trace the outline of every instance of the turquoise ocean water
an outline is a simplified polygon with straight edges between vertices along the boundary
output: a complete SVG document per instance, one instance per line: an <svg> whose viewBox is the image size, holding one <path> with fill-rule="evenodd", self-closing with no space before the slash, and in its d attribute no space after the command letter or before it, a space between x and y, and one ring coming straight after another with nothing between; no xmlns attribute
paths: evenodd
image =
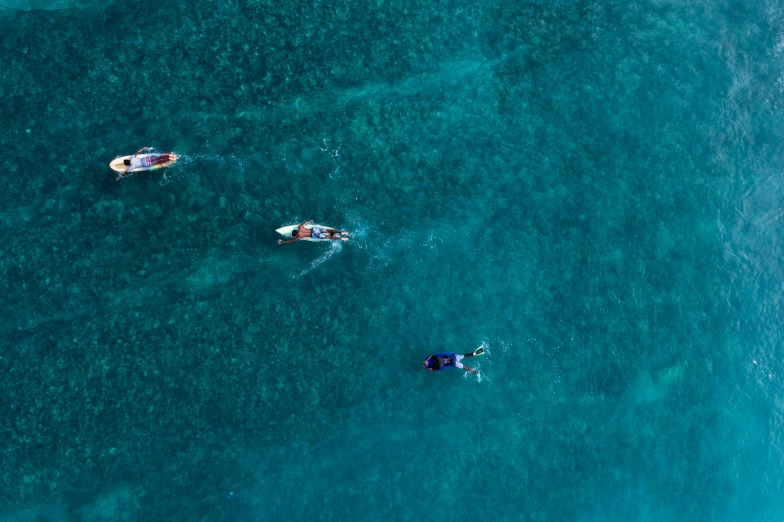
<svg viewBox="0 0 784 522"><path fill-rule="evenodd" d="M676 0L305 1L195 1L0 0L0 183L0 521L192 520L611 521L784 521L782 294L784 203L784 5L776 1ZM174 167L115 182L108 162L147 145L183 156ZM348 244L276 244L275 228L309 219L355 232ZM454 370L433 374L418 365L430 352L469 352L484 342L489 354L474 361L482 379Z"/></svg>

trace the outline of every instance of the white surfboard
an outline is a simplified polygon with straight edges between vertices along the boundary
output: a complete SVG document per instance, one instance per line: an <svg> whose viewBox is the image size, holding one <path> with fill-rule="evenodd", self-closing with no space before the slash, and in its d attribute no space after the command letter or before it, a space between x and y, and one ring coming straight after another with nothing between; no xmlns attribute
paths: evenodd
<svg viewBox="0 0 784 522"><path fill-rule="evenodd" d="M296 231L299 227L299 224L282 227L275 230L282 235L287 239L292 239L292 232ZM307 241L319 242L324 241L332 241L329 239L304 238L300 240ZM317 224L309 224L304 227L311 230L313 227L330 228L335 228Z"/></svg>

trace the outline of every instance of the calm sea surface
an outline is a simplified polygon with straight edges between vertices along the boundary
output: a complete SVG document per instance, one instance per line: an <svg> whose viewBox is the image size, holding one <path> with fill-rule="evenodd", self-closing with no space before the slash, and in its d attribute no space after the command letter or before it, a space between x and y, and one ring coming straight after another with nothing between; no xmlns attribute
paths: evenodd
<svg viewBox="0 0 784 522"><path fill-rule="evenodd" d="M784 286L784 4L775 1L651 0L255 1L0 0L0 521L383 521L771 522L784 520L784 341L780 332ZM175 166L115 182L108 162L145 146L182 155ZM349 243L277 245L276 228L310 219L354 232ZM484 342L488 354L472 361L481 378L458 371L423 372L420 360L434 352L469 352Z"/></svg>

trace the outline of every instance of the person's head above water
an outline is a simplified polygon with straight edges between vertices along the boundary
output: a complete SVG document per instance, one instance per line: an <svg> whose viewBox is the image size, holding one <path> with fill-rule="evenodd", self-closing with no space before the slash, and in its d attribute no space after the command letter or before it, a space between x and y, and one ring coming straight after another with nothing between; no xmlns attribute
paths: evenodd
<svg viewBox="0 0 784 522"><path fill-rule="evenodd" d="M130 163L130 159L124 159L123 162L124 165L129 166L131 162Z"/></svg>
<svg viewBox="0 0 784 522"><path fill-rule="evenodd" d="M427 369L435 370L439 370L441 367L441 361L439 357L432 355L424 359L422 363L423 367Z"/></svg>
<svg viewBox="0 0 784 522"><path fill-rule="evenodd" d="M291 236L293 237L297 237L298 233L298 229L296 227L295 229L291 231Z"/></svg>

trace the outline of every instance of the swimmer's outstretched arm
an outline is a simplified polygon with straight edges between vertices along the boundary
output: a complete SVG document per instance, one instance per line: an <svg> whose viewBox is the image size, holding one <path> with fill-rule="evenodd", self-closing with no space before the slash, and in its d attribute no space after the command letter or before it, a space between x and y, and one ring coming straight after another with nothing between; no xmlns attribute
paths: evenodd
<svg viewBox="0 0 784 522"><path fill-rule="evenodd" d="M137 155L146 150L152 150L151 147L144 147L142 148L134 154L134 156Z"/></svg>
<svg viewBox="0 0 784 522"><path fill-rule="evenodd" d="M298 237L293 239L284 241L285 240L278 240L278 244L280 245L292 243L297 241L301 238Z"/></svg>
<svg viewBox="0 0 784 522"><path fill-rule="evenodd" d="M119 174L115 180L116 181L118 181L133 171L129 165L126 170L126 171L119 173Z"/></svg>

